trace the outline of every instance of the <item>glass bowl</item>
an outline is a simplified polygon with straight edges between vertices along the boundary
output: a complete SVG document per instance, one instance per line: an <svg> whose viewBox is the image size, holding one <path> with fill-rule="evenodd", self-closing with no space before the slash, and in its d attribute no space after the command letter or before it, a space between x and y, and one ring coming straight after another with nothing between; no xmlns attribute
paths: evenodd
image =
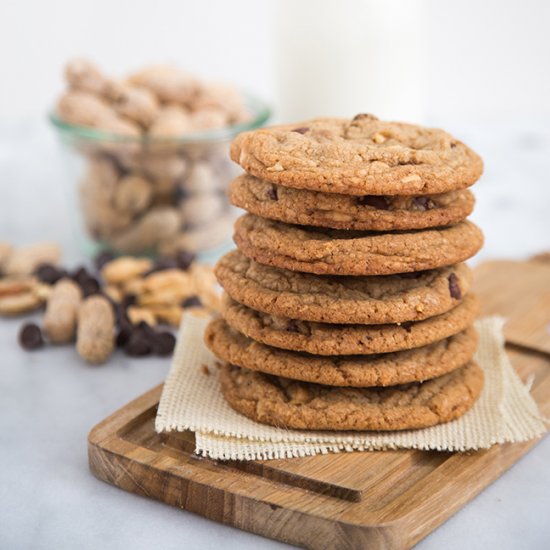
<svg viewBox="0 0 550 550"><path fill-rule="evenodd" d="M227 185L240 170L229 160L229 144L238 133L260 127L268 121L271 111L264 103L252 96L245 95L245 104L251 116L248 122L222 128L188 134L176 138L130 137L66 123L52 110L49 117L61 141L69 182L69 207L74 212L73 219L79 242L86 254L93 255L105 250L120 254L169 256L184 250L207 256L213 255L230 241L236 210L230 205L226 195Z"/></svg>

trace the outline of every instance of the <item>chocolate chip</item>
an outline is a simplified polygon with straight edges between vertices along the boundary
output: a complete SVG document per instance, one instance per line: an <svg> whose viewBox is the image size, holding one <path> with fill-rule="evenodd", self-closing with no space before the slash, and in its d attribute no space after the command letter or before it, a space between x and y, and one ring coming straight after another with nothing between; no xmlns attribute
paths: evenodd
<svg viewBox="0 0 550 550"><path fill-rule="evenodd" d="M294 132L301 134L304 134L311 129L308 127L299 127L294 129L291 131Z"/></svg>
<svg viewBox="0 0 550 550"><path fill-rule="evenodd" d="M412 327L414 323L410 321L406 322L401 323L401 327L404 328L407 333L410 333L412 329Z"/></svg>
<svg viewBox="0 0 550 550"><path fill-rule="evenodd" d="M167 331L157 332L151 340L151 345L153 353L157 355L162 357L171 355L174 349L176 340L173 334Z"/></svg>
<svg viewBox="0 0 550 550"><path fill-rule="evenodd" d="M385 196L367 195L357 198L357 203L361 205L367 205L382 210L389 210L389 203Z"/></svg>
<svg viewBox="0 0 550 550"><path fill-rule="evenodd" d="M453 142L451 142L450 145L451 148L455 148L457 147L457 143Z"/></svg>
<svg viewBox="0 0 550 550"><path fill-rule="evenodd" d="M417 210L424 211L432 209L435 207L435 204L430 198L421 196L422 197L415 197L412 201Z"/></svg>
<svg viewBox="0 0 550 550"><path fill-rule="evenodd" d="M81 285L81 282L85 281L91 276L88 272L85 267L81 266L74 270L69 274L70 278L74 280L77 284Z"/></svg>
<svg viewBox="0 0 550 550"><path fill-rule="evenodd" d="M18 339L21 346L26 350L35 350L40 348L44 345L44 341L42 335L41 330L39 326L33 323L26 323L20 330Z"/></svg>
<svg viewBox="0 0 550 550"><path fill-rule="evenodd" d="M91 276L81 281L79 285L82 291L84 298L100 292L100 285L97 279Z"/></svg>
<svg viewBox="0 0 550 550"><path fill-rule="evenodd" d="M278 192L276 187L272 186L268 191L267 194L270 199L276 201L278 200Z"/></svg>
<svg viewBox="0 0 550 550"><path fill-rule="evenodd" d="M116 343L117 347L124 347L129 342L133 332L133 328L130 322L122 322L118 331L116 338Z"/></svg>
<svg viewBox="0 0 550 550"><path fill-rule="evenodd" d="M150 338L146 332L139 326L133 328L127 342L123 347L124 351L128 356L135 357L141 357L149 355L152 350Z"/></svg>
<svg viewBox="0 0 550 550"><path fill-rule="evenodd" d="M203 305L201 300L199 296L195 295L194 295L184 299L181 303L182 308L200 307Z"/></svg>
<svg viewBox="0 0 550 550"><path fill-rule="evenodd" d="M34 273L39 280L44 283L52 285L57 282L66 275L65 270L59 268L51 264L40 264L35 270Z"/></svg>
<svg viewBox="0 0 550 550"><path fill-rule="evenodd" d="M125 309L136 304L137 300L137 299L136 295L132 294L128 294L123 297L123 298L121 302L121 306Z"/></svg>
<svg viewBox="0 0 550 550"><path fill-rule="evenodd" d="M454 272L449 275L448 279L449 285L450 296L455 299L461 299L462 295L462 293L458 282L458 278Z"/></svg>
<svg viewBox="0 0 550 550"><path fill-rule="evenodd" d="M300 332L298 324L296 320L291 319L291 320L288 321L286 329L289 332Z"/></svg>
<svg viewBox="0 0 550 550"><path fill-rule="evenodd" d="M177 253L175 257L178 267L183 270L187 270L191 265L195 259L195 254L184 250L182 250Z"/></svg>
<svg viewBox="0 0 550 550"><path fill-rule="evenodd" d="M108 263L112 261L115 257L114 253L107 251L103 251L96 255L94 259L94 264L97 270L99 271Z"/></svg>

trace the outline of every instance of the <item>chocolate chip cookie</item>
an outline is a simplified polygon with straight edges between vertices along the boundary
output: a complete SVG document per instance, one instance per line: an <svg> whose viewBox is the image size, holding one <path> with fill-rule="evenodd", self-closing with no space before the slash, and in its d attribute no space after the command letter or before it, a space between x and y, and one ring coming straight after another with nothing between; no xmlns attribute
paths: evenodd
<svg viewBox="0 0 550 550"><path fill-rule="evenodd" d="M228 363L252 370L296 380L334 386L364 387L397 385L417 381L423 381L440 376L465 365L472 359L477 343L477 334L472 327L450 337L416 349L383 354L326 357L291 351L286 351L259 343L230 328L223 319L214 319L208 326L205 333L205 343L217 357Z"/></svg>
<svg viewBox="0 0 550 550"><path fill-rule="evenodd" d="M268 181L299 189L355 195L420 195L440 193L465 188L474 183L482 173L483 165L479 156L464 144L444 131L402 123L382 121L371 115L361 114L352 119L320 118L296 124L276 126L240 134L231 144L231 158L250 174Z"/></svg>
<svg viewBox="0 0 550 550"><path fill-rule="evenodd" d="M419 229L455 224L463 220L472 212L475 201L472 193L468 190L454 191L440 194L420 196L394 195L373 195L355 196L289 188L245 174L232 181L229 190L230 201L235 205L261 217L293 224L341 229L385 231Z"/></svg>
<svg viewBox="0 0 550 550"><path fill-rule="evenodd" d="M233 409L255 421L287 429L314 430L399 430L423 428L450 421L459 417L472 407L482 391L484 378L483 372L474 361L464 366L440 377L425 382L382 388L356 388L334 387L294 381L245 369L227 364L222 366L220 376L223 395Z"/></svg>
<svg viewBox="0 0 550 550"><path fill-rule="evenodd" d="M330 323L345 323L380 324L422 320L445 312L455 307L470 289L472 275L470 269L464 264L418 273L400 275L361 277L316 276L262 265L234 250L222 257L216 266L215 273L220 284L233 299L251 308L276 315L297 319Z"/></svg>
<svg viewBox="0 0 550 550"><path fill-rule="evenodd" d="M315 228L291 225L247 214L236 220L234 239L238 247L244 254L262 264L308 273L338 275L381 275L419 271L451 265L468 259L480 249L483 243L483 236L479 228L469 221L463 221L454 226L416 231L385 233L378 233Z"/></svg>
<svg viewBox="0 0 550 550"><path fill-rule="evenodd" d="M222 315L231 328L258 342L283 349L305 352L318 355L351 355L384 353L420 347L461 332L474 322L479 310L477 297L469 294L458 306L444 314L421 321L398 324L369 325L351 324L331 324L310 322L272 315L254 310L236 302L226 295L222 301Z"/></svg>

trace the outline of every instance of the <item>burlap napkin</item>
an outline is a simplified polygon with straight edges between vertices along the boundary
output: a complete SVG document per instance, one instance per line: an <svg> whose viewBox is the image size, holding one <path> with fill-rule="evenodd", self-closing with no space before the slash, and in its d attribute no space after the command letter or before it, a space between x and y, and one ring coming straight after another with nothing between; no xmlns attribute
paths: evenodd
<svg viewBox="0 0 550 550"><path fill-rule="evenodd" d="M502 331L503 319L489 318L478 321L476 327L481 337L476 359L486 374L485 386L481 396L472 409L462 417L449 423L424 429L395 432L318 432L286 430L259 424L233 411L225 401L219 387L218 370L215 366L216 359L203 343L203 334L207 320L188 316L183 319L171 369L163 389L156 420L157 432L193 430L196 434L196 453L216 459L237 459L246 460L294 457L330 452L406 448L448 451L461 451L483 449L497 443L524 441L542 435L546 430L536 404L514 370L505 352Z"/></svg>

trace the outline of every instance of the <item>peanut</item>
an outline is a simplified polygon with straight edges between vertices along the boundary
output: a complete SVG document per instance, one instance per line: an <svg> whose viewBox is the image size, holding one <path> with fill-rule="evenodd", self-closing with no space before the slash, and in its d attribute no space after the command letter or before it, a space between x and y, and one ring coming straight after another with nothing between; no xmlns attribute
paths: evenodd
<svg viewBox="0 0 550 550"><path fill-rule="evenodd" d="M5 265L12 251L12 246L5 242L0 242L0 273L2 273L4 269L4 265Z"/></svg>
<svg viewBox="0 0 550 550"><path fill-rule="evenodd" d="M40 308L44 302L45 298L43 290L44 285L40 284L33 277L9 277L0 281L0 315L8 316L12 316L30 312Z"/></svg>
<svg viewBox="0 0 550 550"><path fill-rule="evenodd" d="M156 325L157 321L155 314L147 308L134 306L130 306L127 310L127 314L130 321L133 325L139 324L142 320L151 326Z"/></svg>
<svg viewBox="0 0 550 550"><path fill-rule="evenodd" d="M75 89L92 93L102 95L109 99L117 99L123 92L123 88L122 84L107 77L91 62L85 59L73 59L66 64L65 71L65 79L70 86Z"/></svg>
<svg viewBox="0 0 550 550"><path fill-rule="evenodd" d="M131 75L128 80L130 83L145 87L149 89L158 96L159 99L164 102L175 102L185 104L192 100L197 91L198 83L194 78L177 68L169 65L153 65Z"/></svg>
<svg viewBox="0 0 550 550"><path fill-rule="evenodd" d="M156 117L152 122L149 131L149 135L155 137L177 137L194 130L189 116L183 108L175 105L170 106L161 108Z"/></svg>
<svg viewBox="0 0 550 550"><path fill-rule="evenodd" d="M115 109L118 114L128 118L136 122L141 126L146 128L151 124L158 114L159 108L158 100L154 94L146 88L134 86L125 86L121 95L115 104Z"/></svg>
<svg viewBox="0 0 550 550"><path fill-rule="evenodd" d="M50 298L47 303L44 319L44 329L50 341L56 344L61 344L69 342L75 338L78 310L82 297L82 293L79 286L73 281L69 279L62 279L54 285Z"/></svg>
<svg viewBox="0 0 550 550"><path fill-rule="evenodd" d="M180 221L177 209L169 207L156 207L153 208L126 230L112 239L112 244L116 250L130 253L134 253L140 251L145 251L155 248L160 241L168 240L177 233L180 225Z"/></svg>
<svg viewBox="0 0 550 550"><path fill-rule="evenodd" d="M150 182L142 177L135 175L129 175L121 178L118 183L114 198L115 207L120 211L135 214L142 212L150 204L153 192Z"/></svg>
<svg viewBox="0 0 550 550"><path fill-rule="evenodd" d="M152 260L145 258L135 258L127 256L120 257L109 262L104 266L101 272L103 278L108 284L115 285L123 283L143 274L151 269L153 265Z"/></svg>
<svg viewBox="0 0 550 550"><path fill-rule="evenodd" d="M78 312L77 346L77 351L83 359L92 364L99 364L105 362L113 352L114 348L114 334L115 320L113 310L109 302L105 297L98 295L93 295L83 301Z"/></svg>
<svg viewBox="0 0 550 550"><path fill-rule="evenodd" d="M5 274L10 275L31 275L39 265L44 263L57 264L60 259L60 249L55 243L44 242L38 244L16 249L8 258L4 267Z"/></svg>

